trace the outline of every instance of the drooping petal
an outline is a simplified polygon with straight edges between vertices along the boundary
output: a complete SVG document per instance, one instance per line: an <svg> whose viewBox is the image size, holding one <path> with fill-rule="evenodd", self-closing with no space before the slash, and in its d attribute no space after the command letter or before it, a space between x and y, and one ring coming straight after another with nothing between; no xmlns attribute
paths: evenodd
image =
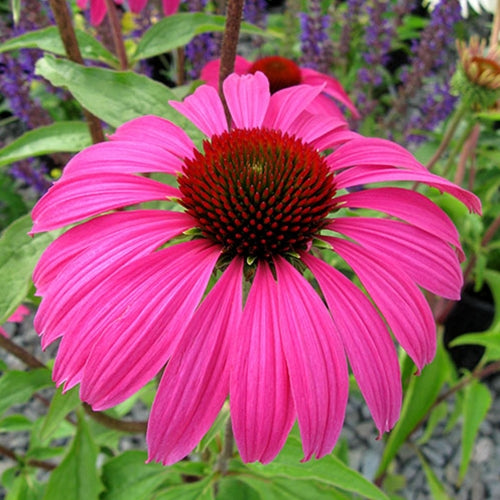
<svg viewBox="0 0 500 500"><path fill-rule="evenodd" d="M394 168L372 167L355 167L338 173L335 178L335 182L338 189L346 188L375 182L406 181L422 182L439 190L450 194L466 205L470 211L481 214L481 201L476 195L460 187L441 177L425 171L411 171Z"/></svg>
<svg viewBox="0 0 500 500"><path fill-rule="evenodd" d="M321 93L323 86L314 87L307 85L298 85L292 87L283 89L272 95L269 104L263 126L272 129L278 129L287 132L289 128L294 121L307 106Z"/></svg>
<svg viewBox="0 0 500 500"><path fill-rule="evenodd" d="M295 419L295 415L287 368L280 337L279 310L277 299L277 284L266 262L258 263L256 274L249 293L238 334L234 340L230 386L230 395L231 415L235 439L243 462L260 461L264 463L270 462L282 448Z"/></svg>
<svg viewBox="0 0 500 500"><path fill-rule="evenodd" d="M147 255L171 238L192 227L192 219L184 213L180 213L156 210L140 210L104 215L71 229L52 244L44 253L34 273L34 281L40 295L44 296L35 320L35 328L42 337L44 348L80 320L74 314L91 291L108 278L116 271L133 261Z"/></svg>
<svg viewBox="0 0 500 500"><path fill-rule="evenodd" d="M132 12L136 14L140 12L145 6L148 0L128 0L128 3Z"/></svg>
<svg viewBox="0 0 500 500"><path fill-rule="evenodd" d="M220 59L216 59L207 63L201 70L200 79L204 81L207 84L217 89L218 88L218 84L220 68ZM251 62L240 56L236 54L234 65L234 69L233 73L240 75L247 74L252 64Z"/></svg>
<svg viewBox="0 0 500 500"><path fill-rule="evenodd" d="M389 140L378 138L369 138L358 136L359 138L351 140L337 149L326 158L327 163L333 171L338 171L347 167L358 166L388 166L405 168L411 170L428 172L426 168L419 162L414 157L410 152L401 146Z"/></svg>
<svg viewBox="0 0 500 500"><path fill-rule="evenodd" d="M391 187L375 188L352 192L336 198L336 202L343 207L356 208L363 208L377 210L406 221L452 244L458 252L461 261L465 258L463 251L460 244L458 232L452 221L444 211L422 194L411 190Z"/></svg>
<svg viewBox="0 0 500 500"><path fill-rule="evenodd" d="M379 258L393 259L395 268L399 266L419 285L435 294L454 300L459 300L463 283L463 275L457 259L453 250L446 242L432 234L410 225L393 220L359 217L348 217L346 218L335 218L327 227L357 241Z"/></svg>
<svg viewBox="0 0 500 500"><path fill-rule="evenodd" d="M408 353L415 363L419 370L433 359L436 347L436 338L435 323L430 308L421 292L410 277L400 268L395 270L392 266L392 260L387 262L379 261L368 251L356 244L336 238L322 236L345 261L350 265L385 318L397 340Z"/></svg>
<svg viewBox="0 0 500 500"><path fill-rule="evenodd" d="M90 0L90 21L93 26L97 26L101 24L107 12L107 8L105 0ZM84 2L85 6L89 2Z"/></svg>
<svg viewBox="0 0 500 500"><path fill-rule="evenodd" d="M303 260L317 280L329 307L334 322L341 336L355 377L369 407L380 434L390 430L399 417L402 398L402 391L398 358L393 342L384 323L366 296L344 275L324 262L310 255L302 255Z"/></svg>
<svg viewBox="0 0 500 500"><path fill-rule="evenodd" d="M359 118L360 114L356 108L340 83L336 79L331 76L321 73L309 68L301 68L302 83L312 85L320 85L324 83L326 84L324 91L324 93L334 98L347 107L351 111L354 118Z"/></svg>
<svg viewBox="0 0 500 500"><path fill-rule="evenodd" d="M111 142L102 142L85 149L72 158L65 168L62 179L67 181L70 177L81 176L93 176L98 174L127 173L145 173L158 172L175 175L181 171L182 161L177 155L147 142L128 141L118 144Z"/></svg>
<svg viewBox="0 0 500 500"><path fill-rule="evenodd" d="M36 205L32 212L33 228L30 234L56 229L83 220L87 218L110 210L154 200L166 200L170 198L180 198L180 193L177 189L162 183L150 179L129 174L114 174L97 174L90 177L71 177L67 179L62 179L55 183Z"/></svg>
<svg viewBox="0 0 500 500"><path fill-rule="evenodd" d="M149 459L170 465L180 460L190 453L210 427L221 409L229 391L229 355L231 344L239 334L239 327L242 305L242 260L236 258L226 270L195 313L165 370L150 414L147 436Z"/></svg>
<svg viewBox="0 0 500 500"><path fill-rule="evenodd" d="M194 143L185 132L181 128L169 121L160 117L151 115L138 117L123 124L109 137L110 141L124 141L141 142L145 144L161 148L181 158L191 158L195 147Z"/></svg>
<svg viewBox="0 0 500 500"><path fill-rule="evenodd" d="M254 75L239 76L234 74L229 75L223 83L223 89L227 104L230 111L234 127L239 128L251 128L260 127L264 119L270 99L269 82L263 73L258 72Z"/></svg>
<svg viewBox="0 0 500 500"><path fill-rule="evenodd" d="M277 276L277 291L281 340L287 363L292 391L304 450L304 460L309 460L314 454L318 459L331 452L338 438L344 419L348 389L348 377L346 361L341 341L323 302L305 278L280 256L274 259Z"/></svg>
<svg viewBox="0 0 500 500"><path fill-rule="evenodd" d="M185 98L183 102L169 101L169 104L188 119L207 136L218 135L227 130L227 121L221 101L217 92L213 87L206 85L202 85L195 90L195 93Z"/></svg>
<svg viewBox="0 0 500 500"><path fill-rule="evenodd" d="M81 381L81 397L97 409L110 407L127 398L151 379L168 360L194 312L203 294L220 250L201 240L197 240L172 246L132 262L115 273L90 293L80 307L78 328L65 333L60 345L53 376L58 384L67 381L64 388L68 389Z"/></svg>

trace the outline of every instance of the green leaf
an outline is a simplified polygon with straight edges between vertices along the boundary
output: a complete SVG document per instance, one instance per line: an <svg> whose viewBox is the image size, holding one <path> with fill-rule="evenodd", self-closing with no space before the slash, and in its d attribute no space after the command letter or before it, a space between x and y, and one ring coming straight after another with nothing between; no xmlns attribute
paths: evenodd
<svg viewBox="0 0 500 500"><path fill-rule="evenodd" d="M76 121L63 121L29 131L24 134L0 150L0 166L9 164L22 159L58 152L77 152L92 144L91 139L87 125L85 123Z"/></svg>
<svg viewBox="0 0 500 500"><path fill-rule="evenodd" d="M416 448L415 448L418 456L421 462L429 487L433 500L451 500L451 497L447 494L445 489L443 485L439 480L421 452Z"/></svg>
<svg viewBox="0 0 500 500"><path fill-rule="evenodd" d="M20 18L21 6L21 0L12 0L10 1L11 5L11 9L14 22L16 26L19 22Z"/></svg>
<svg viewBox="0 0 500 500"><path fill-rule="evenodd" d="M10 371L4 374L0 378L0 415L13 405L26 403L36 391L42 388L53 386L50 370L43 368L38 369L25 372L23 371Z"/></svg>
<svg viewBox="0 0 500 500"><path fill-rule="evenodd" d="M70 449L68 453L61 463L52 473L48 482L46 491L43 500L98 500L100 492L103 488L100 481L96 465L98 450L92 439L86 422L84 418L80 416L78 423L78 429Z"/></svg>
<svg viewBox="0 0 500 500"><path fill-rule="evenodd" d="M203 13L179 13L162 19L145 32L138 44L135 53L132 57L132 61L148 58L168 52L178 47L183 46L190 42L193 37L202 33L211 32L222 32L225 28L225 17ZM270 36L275 37L280 36L275 32L265 31L253 25L243 22L241 26L241 33L263 36Z"/></svg>
<svg viewBox="0 0 500 500"><path fill-rule="evenodd" d="M438 396L450 369L450 363L445 353L441 342L438 342L438 347L435 359L422 370L421 374L412 378L408 386L402 408L400 419L390 434L385 447L377 474L379 476L384 473L402 445L418 423L426 416Z"/></svg>
<svg viewBox="0 0 500 500"><path fill-rule="evenodd" d="M60 233L54 232L41 234L31 238L27 233L32 227L31 216L28 214L15 221L5 229L0 238L0 287L2 291L0 295L0 324L4 323L26 296L30 288L32 272L40 256L45 249L55 238Z"/></svg>
<svg viewBox="0 0 500 500"><path fill-rule="evenodd" d="M432 434L438 423L446 417L448 412L448 406L447 402L443 402L433 409L430 415L423 434L418 441L418 444L421 445L427 442L432 436Z"/></svg>
<svg viewBox="0 0 500 500"><path fill-rule="evenodd" d="M123 123L136 117L152 114L166 118L181 126L187 133L201 135L191 123L176 111L168 104L168 100L175 100L174 94L165 86L146 77L129 71L123 72L100 68L82 66L66 60L57 59L50 55L46 55L36 63L36 73L49 80L54 86L67 88L84 108L112 126L117 127Z"/></svg>
<svg viewBox="0 0 500 500"><path fill-rule="evenodd" d="M15 220L28 212L28 209L22 197L18 191L17 193L17 187L13 177L6 172L0 172L0 231Z"/></svg>
<svg viewBox="0 0 500 500"><path fill-rule="evenodd" d="M218 490L216 500L232 500L236 499L241 500L261 500L261 495L257 493L256 489L253 488L240 480L230 476L223 476L218 484Z"/></svg>
<svg viewBox="0 0 500 500"><path fill-rule="evenodd" d="M33 426L33 422L29 419L23 415L17 414L8 416L0 420L0 432L16 432L30 430Z"/></svg>
<svg viewBox="0 0 500 500"><path fill-rule="evenodd" d="M302 448L299 440L291 435L282 451L273 462L265 465L259 464L248 464L247 468L261 477L273 479L280 478L287 480L317 481L329 487L337 488L358 494L370 499L388 499L386 495L358 472L350 468L333 455L326 456L319 460L314 460L304 463L299 462L303 456Z"/></svg>
<svg viewBox="0 0 500 500"><path fill-rule="evenodd" d="M216 436L223 433L226 425L227 420L229 417L229 409L228 405L224 405L217 417L214 423L210 429L201 440L196 449L197 452L201 452L206 449Z"/></svg>
<svg viewBox="0 0 500 500"><path fill-rule="evenodd" d="M279 478L247 477L243 476L238 479L253 489L254 489L262 500L344 500L348 498L343 493L336 491L330 487L320 483L311 481L302 481L290 479ZM231 498L241 498L238 495Z"/></svg>
<svg viewBox="0 0 500 500"><path fill-rule="evenodd" d="M461 462L459 470L459 479L461 480L465 477L473 450L475 438L481 423L484 419L492 403L492 398L490 393L486 386L477 381L474 381L465 388L464 409L462 431L462 445Z"/></svg>
<svg viewBox="0 0 500 500"><path fill-rule="evenodd" d="M40 440L44 441L48 439L52 436L68 413L78 407L80 403L78 388L76 387L63 394L61 386L56 391L51 401L50 406L40 431Z"/></svg>
<svg viewBox="0 0 500 500"><path fill-rule="evenodd" d="M44 486L37 481L34 477L28 476L23 472L14 479L12 486L9 490L4 500L40 500L43 494Z"/></svg>
<svg viewBox="0 0 500 500"><path fill-rule="evenodd" d="M66 56L66 51L59 34L58 29L54 26L28 32L17 37L9 39L0 45L0 53L23 48L34 48L49 52L61 56ZM106 63L116 67L119 64L117 58L103 46L92 36L85 32L80 30L76 30L77 39L81 53L83 58Z"/></svg>
<svg viewBox="0 0 500 500"><path fill-rule="evenodd" d="M213 489L213 479L209 477L193 483L185 483L181 485L170 487L165 491L154 496L151 500L214 500Z"/></svg>
<svg viewBox="0 0 500 500"><path fill-rule="evenodd" d="M165 467L160 464L152 463L146 464L147 456L146 452L135 450L127 451L111 459L104 464L102 474L102 479L105 487L105 491L101 496L101 500L150 500L154 491L161 485L170 479L175 473L173 469Z"/></svg>

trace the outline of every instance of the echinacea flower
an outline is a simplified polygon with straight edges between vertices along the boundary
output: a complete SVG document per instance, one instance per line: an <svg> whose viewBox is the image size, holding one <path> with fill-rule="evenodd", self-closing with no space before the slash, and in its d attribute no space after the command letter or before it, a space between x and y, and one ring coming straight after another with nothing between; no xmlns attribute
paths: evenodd
<svg viewBox="0 0 500 500"><path fill-rule="evenodd" d="M354 118L360 118L359 113L341 84L333 77L309 68L300 67L292 60L279 56L268 56L257 60L253 63L240 56L236 56L235 60L234 71L237 75L252 74L258 71L263 72L269 80L270 90L272 94L282 89L292 87L300 84L317 85L324 85L324 90L314 101L309 104L308 111L313 113L326 114L339 118L344 117L334 100L349 109ZM200 78L209 85L218 88L218 84L220 64L220 58L207 63L201 72Z"/></svg>
<svg viewBox="0 0 500 500"><path fill-rule="evenodd" d="M44 347L61 337L53 373L54 380L68 389L80 383L80 397L98 411L112 407L136 392L164 368L148 424L149 459L171 465L191 452L212 424L228 396L235 439L243 461L270 462L281 449L295 420L299 423L305 460L330 454L342 428L348 391L348 372L345 353L380 433L390 430L399 416L402 394L397 353L388 328L420 369L433 358L436 342L434 321L420 286L443 296L458 300L463 279L456 255L463 256L455 227L441 209L416 191L395 187L378 187L348 193L345 188L389 181L422 182L452 194L478 213L481 204L474 195L428 171L405 149L387 140L366 138L347 130L344 121L304 111L323 90L323 86L299 85L270 94L268 80L260 71L254 75L229 75L222 87L233 124L228 128L224 108L215 88L204 84L182 102L170 103L207 136L199 150L181 128L162 118L148 115L123 124L108 141L87 148L70 160L61 177L33 209L33 234L77 223L48 247L33 273L38 295L43 297L35 322ZM330 262L332 258L344 259L361 282L372 300ZM391 216L382 219L342 209L369 208ZM170 200L172 209L126 207ZM308 269L319 286L314 288L303 274Z"/></svg>
<svg viewBox="0 0 500 500"><path fill-rule="evenodd" d="M92 25L97 26L101 24L107 12L106 0L76 0L76 4L80 9L85 10L88 6L90 1L90 20ZM166 16L174 14L178 9L181 0L162 0L164 13ZM132 13L138 14L145 6L148 0L128 0L128 5ZM114 0L117 5L123 4L123 0Z"/></svg>
<svg viewBox="0 0 500 500"><path fill-rule="evenodd" d="M22 305L21 304L7 320L7 322L17 323L22 322L25 316L29 314L29 310L26 306ZM3 329L0 325L0 335L7 337L7 333L4 328Z"/></svg>

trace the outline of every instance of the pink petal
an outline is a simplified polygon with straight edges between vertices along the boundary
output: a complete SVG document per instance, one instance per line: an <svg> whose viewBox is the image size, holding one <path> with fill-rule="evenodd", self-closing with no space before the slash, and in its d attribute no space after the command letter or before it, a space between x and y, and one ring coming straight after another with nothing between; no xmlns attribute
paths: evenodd
<svg viewBox="0 0 500 500"><path fill-rule="evenodd" d="M229 390L229 354L231 343L239 333L238 325L241 317L242 301L242 260L234 259L195 313L165 370L150 415L147 437L149 454L149 461L158 461L166 465L170 465L180 460L190 453L210 427L223 405Z"/></svg>
<svg viewBox="0 0 500 500"><path fill-rule="evenodd" d="M114 174L98 174L88 177L71 177L67 179L62 178L54 184L35 206L32 212L33 228L30 234L47 231L77 222L89 217L111 210L148 201L161 200L180 197L180 193L177 189L150 179L128 174Z"/></svg>
<svg viewBox="0 0 500 500"><path fill-rule="evenodd" d="M216 59L207 63L201 71L200 79L204 81L207 84L218 90L218 86L220 67L220 59ZM247 74L252 64L251 62L247 60L242 57L237 55L235 58L235 62L234 73L240 75Z"/></svg>
<svg viewBox="0 0 500 500"><path fill-rule="evenodd" d="M130 120L122 125L109 137L111 141L124 141L141 142L148 145L155 146L175 155L180 158L191 158L195 147L194 143L184 131L184 130L167 120L153 115L149 115Z"/></svg>
<svg viewBox="0 0 500 500"><path fill-rule="evenodd" d="M21 322L23 321L25 316L27 316L30 312L30 311L25 305L21 304L17 308L14 312L7 320L9 322Z"/></svg>
<svg viewBox="0 0 500 500"><path fill-rule="evenodd" d="M260 127L264 119L270 99L269 82L263 73L258 72L254 75L248 75L240 76L233 74L229 75L223 83L223 89L227 104L230 111L234 127L239 128L251 128Z"/></svg>
<svg viewBox="0 0 500 500"><path fill-rule="evenodd" d="M465 258L460 244L458 232L448 215L434 203L420 193L406 189L387 187L369 189L353 192L336 198L336 202L344 207L374 209L402 219L452 244L457 250L461 260Z"/></svg>
<svg viewBox="0 0 500 500"><path fill-rule="evenodd" d="M292 87L286 88L274 93L271 97L263 126L272 129L278 129L286 132L293 122L323 90L323 86L312 87L308 85L298 85Z"/></svg>
<svg viewBox="0 0 500 500"><path fill-rule="evenodd" d="M107 8L105 0L90 0L90 21L93 26L97 26L101 24L107 12Z"/></svg>
<svg viewBox="0 0 500 500"><path fill-rule="evenodd" d="M135 260L144 257L173 237L192 227L192 219L185 214L160 210L145 210L141 211L120 212L103 216L71 229L46 249L35 270L34 279L39 294L44 297L35 319L35 328L43 338L42 344L44 348L67 330L71 329L75 322L81 322L78 318L79 309L90 293L115 272Z"/></svg>
<svg viewBox="0 0 500 500"><path fill-rule="evenodd" d="M335 218L327 228L339 232L360 243L374 255L383 260L393 259L393 265L395 269L400 266L416 283L435 294L454 300L459 300L463 283L463 275L455 254L447 243L434 235L420 229L398 221L392 220L359 217Z"/></svg>
<svg viewBox="0 0 500 500"><path fill-rule="evenodd" d="M231 415L235 439L243 462L260 461L264 463L270 462L282 448L293 424L295 415L287 368L280 339L279 310L277 299L277 285L267 263L260 262L245 305L242 321L234 341L232 369L230 383L230 395Z"/></svg>
<svg viewBox="0 0 500 500"><path fill-rule="evenodd" d="M91 404L94 409L101 410L118 404L136 392L156 375L170 357L183 334L203 295L221 250L203 240L194 240L170 247L133 262L121 269L102 284L86 305L87 318L95 312L96 303L105 303L103 312L99 311L98 318L87 322L84 334L81 330L73 341L73 350L80 359L70 362L68 368L71 374L77 373L79 366L74 366L88 354L81 381L81 399ZM74 383L78 379L70 379L68 383Z"/></svg>
<svg viewBox="0 0 500 500"><path fill-rule="evenodd" d="M425 171L409 171L400 169L388 168L362 167L355 167L337 174L335 178L335 183L338 189L346 188L376 182L401 181L411 181L422 182L439 190L450 194L466 205L470 211L481 214L481 202L478 197L443 178Z"/></svg>
<svg viewBox="0 0 500 500"><path fill-rule="evenodd" d="M304 110L293 122L288 129L288 133L302 139L306 143L319 150L328 149L326 148L336 146L335 139L341 131L345 131L347 127L345 120L323 115L314 114ZM326 136L333 138L332 144L327 140L329 146L323 147L319 145L324 143Z"/></svg>
<svg viewBox="0 0 500 500"><path fill-rule="evenodd" d="M389 166L406 168L411 170L428 172L426 168L413 157L406 149L391 141L379 138L369 138L358 136L358 138L352 140L341 146L327 157L326 160L332 171L338 171L347 167L358 166Z"/></svg>
<svg viewBox="0 0 500 500"><path fill-rule="evenodd" d="M115 142L104 142L96 144L85 149L72 158L65 167L62 179L66 180L71 177L82 176L93 176L97 174L128 173L143 173L160 172L175 175L180 172L183 162L177 155L158 147L152 143L127 141L119 144Z"/></svg>
<svg viewBox="0 0 500 500"><path fill-rule="evenodd" d="M310 255L302 255L303 261L309 268L317 280L329 307L334 322L343 340L354 375L369 407L380 434L390 430L399 417L401 407L402 393L398 357L392 340L384 323L366 296L340 272L324 262Z"/></svg>
<svg viewBox="0 0 500 500"><path fill-rule="evenodd" d="M148 0L128 0L128 3L130 7L131 12L135 13L136 14L140 12L145 6Z"/></svg>
<svg viewBox="0 0 500 500"><path fill-rule="evenodd" d="M221 101L217 92L214 88L207 85L202 85L196 89L194 93L186 98L183 102L169 101L169 104L188 119L207 136L219 135L228 129L227 122L223 107Z"/></svg>
<svg viewBox="0 0 500 500"><path fill-rule="evenodd" d="M178 10L180 4L180 0L162 0L163 9L165 16L169 16L175 14Z"/></svg>
<svg viewBox="0 0 500 500"><path fill-rule="evenodd" d="M319 85L326 83L324 93L336 99L347 107L352 113L354 118L359 118L360 115L356 108L340 83L335 78L308 68L301 68L302 83L312 85Z"/></svg>
<svg viewBox="0 0 500 500"><path fill-rule="evenodd" d="M276 287L279 315L281 340L290 376L291 387L304 449L304 461L309 460L314 454L318 459L331 452L338 438L344 419L348 390L348 375L345 357L341 341L325 306L318 295L307 281L287 262L279 256L275 261L278 285Z"/></svg>
<svg viewBox="0 0 500 500"><path fill-rule="evenodd" d="M394 269L392 260L382 261L374 257L372 253L353 243L335 238L321 236L324 240L330 243L335 251L347 262L357 275L386 320L396 338L415 363L419 370L433 359L436 347L436 338L435 323L430 309L421 292L408 275L400 269Z"/></svg>

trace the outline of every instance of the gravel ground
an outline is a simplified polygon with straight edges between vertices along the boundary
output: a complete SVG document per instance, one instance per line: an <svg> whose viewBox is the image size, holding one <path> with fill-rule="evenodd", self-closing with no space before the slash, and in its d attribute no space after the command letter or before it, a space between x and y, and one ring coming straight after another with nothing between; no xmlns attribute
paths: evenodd
<svg viewBox="0 0 500 500"><path fill-rule="evenodd" d="M467 476L461 485L457 484L461 447L461 426L457 424L451 432L445 433L445 421L438 425L431 440L420 448L438 478L445 486L450 498L458 500L496 500L500 498L500 376L496 375L487 382L493 397L492 407L480 428ZM383 441L376 441L377 432L364 401L352 396L349 401L342 437L348 442L350 466L362 472L368 479L373 479L377 469L383 449ZM406 486L398 493L406 500L425 500L432 499L420 461L410 446L404 444L395 460L393 473L403 475L406 479ZM48 361L55 351L56 347L42 353L38 338L32 327L32 315L26 319L23 325L7 325L6 329L14 341L25 348L43 361ZM23 432L0 435L0 443L21 453L26 450L28 434ZM35 419L46 412L45 406L38 400L34 399L28 404L19 409L29 418ZM122 444L123 449L140 448L144 449L144 439L136 436L125 439ZM9 366L16 369L25 369L24 364L8 353L0 352L0 359L6 361ZM11 460L0 455L0 475L13 464ZM143 410L137 409L142 413L133 417L144 420ZM0 499L5 498L5 492L0 488ZM45 395L50 397L50 391Z"/></svg>

